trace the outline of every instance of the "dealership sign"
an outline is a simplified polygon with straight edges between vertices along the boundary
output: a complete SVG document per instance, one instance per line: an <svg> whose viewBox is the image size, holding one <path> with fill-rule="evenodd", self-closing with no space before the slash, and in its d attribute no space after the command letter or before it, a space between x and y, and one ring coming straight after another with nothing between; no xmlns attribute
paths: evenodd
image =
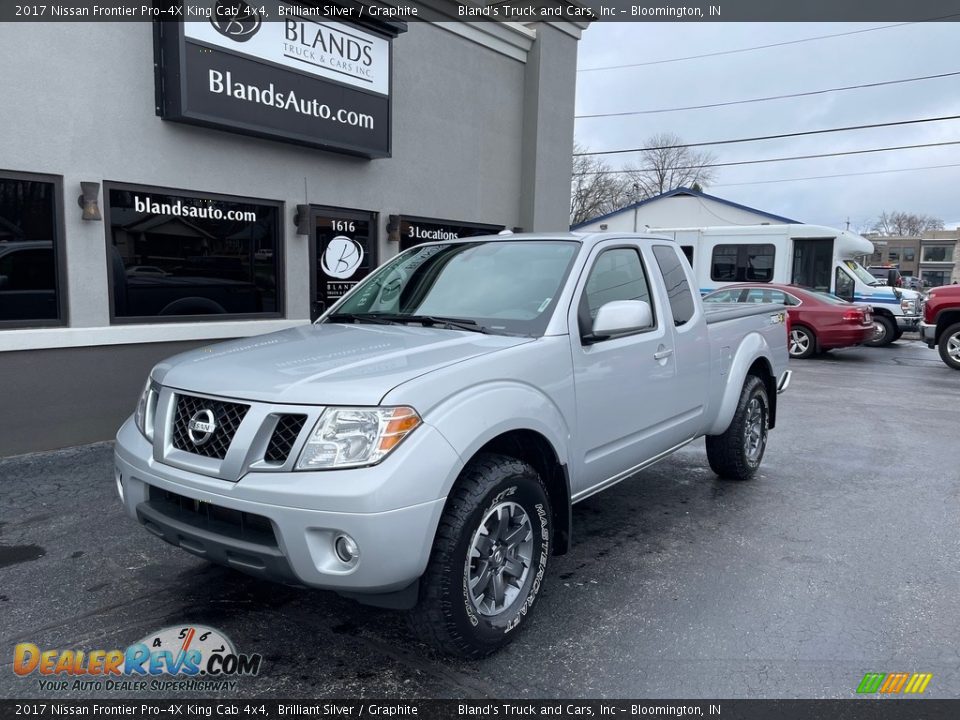
<svg viewBox="0 0 960 720"><path fill-rule="evenodd" d="M297 5L280 1L261 9L238 0L209 0L191 5L207 6L204 19L158 24L158 112L164 119L197 124L373 158L391 155L391 41L399 29L394 25L360 26L298 14Z"/></svg>
<svg viewBox="0 0 960 720"><path fill-rule="evenodd" d="M401 251L420 244L428 242L448 240L458 240L464 238L483 235L494 235L504 229L504 225L497 225L404 216L400 216L397 220L397 229L399 233L399 243Z"/></svg>

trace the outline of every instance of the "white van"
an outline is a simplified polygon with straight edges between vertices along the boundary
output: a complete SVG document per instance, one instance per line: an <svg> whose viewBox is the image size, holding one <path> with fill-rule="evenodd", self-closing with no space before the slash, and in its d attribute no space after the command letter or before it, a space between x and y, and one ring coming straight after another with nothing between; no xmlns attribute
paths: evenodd
<svg viewBox="0 0 960 720"><path fill-rule="evenodd" d="M649 228L651 232L671 238L679 244L693 268L702 295L729 284L749 282L772 282L799 285L832 293L844 299L872 306L876 333L869 346L886 346L900 337L905 330L916 328L920 321L920 294L915 291L887 286L884 280L877 280L856 259L874 253L873 243L857 234L823 226L800 224L725 226L693 228Z"/></svg>

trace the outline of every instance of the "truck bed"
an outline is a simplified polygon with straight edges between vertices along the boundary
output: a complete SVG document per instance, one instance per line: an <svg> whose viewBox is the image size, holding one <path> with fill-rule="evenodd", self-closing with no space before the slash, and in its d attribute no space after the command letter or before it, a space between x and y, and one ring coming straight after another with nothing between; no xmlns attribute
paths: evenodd
<svg viewBox="0 0 960 720"><path fill-rule="evenodd" d="M704 311L707 324L711 324L746 317L764 314L772 314L784 311L786 307L782 304L764 303L704 303Z"/></svg>

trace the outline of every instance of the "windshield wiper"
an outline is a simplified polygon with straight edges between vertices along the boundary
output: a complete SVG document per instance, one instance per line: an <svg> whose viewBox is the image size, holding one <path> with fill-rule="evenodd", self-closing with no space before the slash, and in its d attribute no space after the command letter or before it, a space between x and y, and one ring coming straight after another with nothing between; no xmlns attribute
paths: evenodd
<svg viewBox="0 0 960 720"><path fill-rule="evenodd" d="M454 329L490 334L490 331L473 320L464 318L455 318L432 315L379 314L374 317L394 323L420 323L429 327L436 326Z"/></svg>
<svg viewBox="0 0 960 720"><path fill-rule="evenodd" d="M383 317L379 315L364 314L338 313L330 316L325 319L331 322L366 322L391 325L398 324L403 324L395 320Z"/></svg>

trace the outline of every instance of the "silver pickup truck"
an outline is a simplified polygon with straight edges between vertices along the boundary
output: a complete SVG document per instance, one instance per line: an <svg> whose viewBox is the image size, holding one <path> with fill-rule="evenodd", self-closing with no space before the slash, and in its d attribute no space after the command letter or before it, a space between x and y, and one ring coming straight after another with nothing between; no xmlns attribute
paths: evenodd
<svg viewBox="0 0 960 720"><path fill-rule="evenodd" d="M745 481L757 471L776 418L777 396L789 383L785 312L777 305L703 307L691 284L691 272L677 244L663 238L609 234L554 234L484 237L416 246L384 264L311 325L193 350L154 367L136 409L117 435L115 479L125 510L155 535L193 554L269 580L328 589L370 604L411 610L412 625L426 640L451 653L478 658L506 644L531 615L551 555L565 553L571 541L571 507L705 435L709 464L720 477Z"/></svg>

